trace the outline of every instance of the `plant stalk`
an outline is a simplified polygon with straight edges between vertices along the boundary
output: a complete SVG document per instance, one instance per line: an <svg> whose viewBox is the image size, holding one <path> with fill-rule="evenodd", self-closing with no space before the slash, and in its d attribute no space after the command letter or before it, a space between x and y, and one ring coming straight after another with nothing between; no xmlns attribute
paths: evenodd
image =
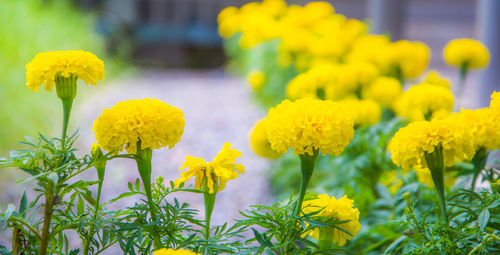
<svg viewBox="0 0 500 255"><path fill-rule="evenodd" d="M334 237L334 228L329 226L325 227L320 227L319 230L319 245L321 250L325 250L332 249L333 244L332 241Z"/></svg>
<svg viewBox="0 0 500 255"><path fill-rule="evenodd" d="M98 174L98 181L99 181L98 185L98 189L96 197L94 212L93 220L94 222L97 220L98 214L100 207L100 200L102 191L102 187L103 183L105 170L104 168L100 169L96 166ZM84 255L88 255L89 253L89 249L93 235L95 234L95 226L93 225L92 224L87 235L85 241L83 245L83 253Z"/></svg>
<svg viewBox="0 0 500 255"><path fill-rule="evenodd" d="M46 255L47 253L49 241L50 227L51 220L53 215L54 203L54 187L52 183L48 183L46 188L45 195L45 199L44 220L42 229L41 240L40 246L38 252L39 255Z"/></svg>
<svg viewBox="0 0 500 255"><path fill-rule="evenodd" d="M425 157L427 165L430 170L431 174L437 194L441 204L441 210L444 218L447 224L449 224L447 214L445 194L444 179L444 164L442 152L442 147L443 146L439 145L435 147L433 152L429 153L425 152Z"/></svg>
<svg viewBox="0 0 500 255"><path fill-rule="evenodd" d="M301 160L301 169L302 175L299 196L296 206L293 212L293 216L298 216L300 213L302 206L303 201L307 190L308 184L313 173L314 169L314 165L318 155L319 151L320 150L316 149L313 151L313 155L305 154L301 154L299 155Z"/></svg>
<svg viewBox="0 0 500 255"><path fill-rule="evenodd" d="M476 152L472 160L473 165L474 167L474 171L471 186L471 191L474 191L476 185L477 179L481 173L481 172L485 167L486 163L489 153L487 149L483 147L480 147Z"/></svg>

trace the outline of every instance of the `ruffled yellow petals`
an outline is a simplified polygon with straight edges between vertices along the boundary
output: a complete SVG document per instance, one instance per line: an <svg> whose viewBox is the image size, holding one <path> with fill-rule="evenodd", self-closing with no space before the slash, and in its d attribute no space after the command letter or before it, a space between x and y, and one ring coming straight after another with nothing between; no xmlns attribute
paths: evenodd
<svg viewBox="0 0 500 255"><path fill-rule="evenodd" d="M125 148L127 152L132 154L136 153L137 147L137 143L140 141L142 149L148 148L153 149L158 149L162 147L167 147L172 148L179 142L184 130L185 121L184 116L181 110L157 99L147 99L130 100L120 102L109 109L105 109L102 114L94 123L92 130L94 131L97 142L102 148L108 151L121 151Z"/></svg>
<svg viewBox="0 0 500 255"><path fill-rule="evenodd" d="M443 159L445 166L450 166L459 161L471 159L475 152L473 144L473 138L464 123L454 121L450 119L430 121L420 121L411 123L407 126L399 129L389 143L388 149L391 153L391 157L393 162L404 169L421 168L428 168L425 158L425 153L432 153L437 146L442 146Z"/></svg>
<svg viewBox="0 0 500 255"><path fill-rule="evenodd" d="M500 131L499 127L498 118L495 118L493 113L491 109L487 108L480 108L482 109L470 110L462 109L459 113L455 113L449 116L450 120L463 123L471 134L476 151L480 148L484 148L489 150L493 150L500 149Z"/></svg>
<svg viewBox="0 0 500 255"><path fill-rule="evenodd" d="M488 49L480 42L473 39L464 38L460 39L455 39L450 41L445 47L443 51L443 57L445 61L448 65L454 66L460 68L464 67L477 69L486 67L489 63L490 55Z"/></svg>
<svg viewBox="0 0 500 255"><path fill-rule="evenodd" d="M175 181L175 185L177 186L195 176L195 189L203 189L203 183L206 179L206 186L211 194L215 193L224 189L226 184L230 180L235 179L242 173L244 173L244 166L240 164L236 164L236 158L241 156L241 152L235 149L231 149L232 145L226 142L218 155L214 158L212 162L207 162L203 159L190 156L187 156L185 161L179 170L187 169L185 172L181 173L181 177Z"/></svg>
<svg viewBox="0 0 500 255"><path fill-rule="evenodd" d="M314 99L300 99L294 102L285 100L275 107L270 109L266 121L267 135L272 148L279 153L284 153L290 148L294 149L294 154L306 154L313 155L313 151L317 149L321 150L323 154L339 155L349 143L354 134L353 121L349 111L339 103Z"/></svg>
<svg viewBox="0 0 500 255"><path fill-rule="evenodd" d="M250 144L255 153L261 156L266 158L273 159L280 158L281 154L272 149L267 137L266 126L266 122L264 118L256 123L250 134Z"/></svg>
<svg viewBox="0 0 500 255"><path fill-rule="evenodd" d="M37 54L33 60L26 65L26 74L27 86L33 91L38 91L42 84L45 84L44 89L51 91L58 76L66 78L73 77L82 80L87 84L96 85L99 80L104 80L105 73L103 60L101 60L92 53L80 50L74 50L72 51L54 51L41 53Z"/></svg>
<svg viewBox="0 0 500 255"><path fill-rule="evenodd" d="M354 207L354 201L345 196L339 199L334 197L330 197L326 194L321 194L315 199L304 201L303 208L303 212L307 214L316 212L322 210L315 215L330 218L334 218L340 221L348 221L337 226L350 233L348 234L336 228L333 229L333 237L332 242L340 246L345 245L347 241L356 236L361 227L359 220L359 210ZM315 228L309 233L314 239L319 239L320 228Z"/></svg>

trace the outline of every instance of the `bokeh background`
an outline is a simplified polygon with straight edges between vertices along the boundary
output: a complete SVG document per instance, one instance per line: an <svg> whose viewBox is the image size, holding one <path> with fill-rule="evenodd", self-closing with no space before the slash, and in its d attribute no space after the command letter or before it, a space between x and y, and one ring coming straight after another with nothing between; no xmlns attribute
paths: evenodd
<svg viewBox="0 0 500 255"><path fill-rule="evenodd" d="M228 184L227 190L218 196L213 220L219 223L239 216L238 212L252 204L267 204L274 199L269 182L269 162L255 155L250 148L248 135L254 123L267 113L252 100L251 90L244 79L226 68L222 40L218 35L216 18L219 11L228 5L240 6L249 1L229 0L1 0L0 8L0 157L7 157L9 150L23 148L17 142L25 136L36 136L38 132L56 137L60 132L61 106L54 92L41 91L33 94L25 85L25 66L39 51L81 49L93 52L106 62L106 81L96 86L80 86L71 119L70 130L79 130L80 138L77 147L81 154L88 152L93 140L92 123L102 111L120 101L135 98L155 97L182 109L186 116L186 127L181 142L172 150L163 149L155 151L153 158L153 176L163 175L168 181L179 177L178 169L187 154L208 159L214 157L226 140L243 153L240 160L246 167L246 173ZM481 39L489 48L492 56L488 69L470 73L460 105L473 108L489 104L488 94L500 85L499 78L500 23L490 13L500 13L500 0L337 0L332 2L337 12L352 18L368 20L374 32L391 34L392 38L423 41L432 49L432 56L429 69L436 69L454 83L458 82L458 73L452 68L445 65L440 52L449 40L464 37ZM128 182L139 178L133 162L124 160L111 163L105 181L104 199L109 199L126 190ZM8 203L17 203L25 189L29 189L29 184L14 184L25 176L16 169L0 169L0 208L5 208ZM202 198L190 195L180 198L190 202L197 209L202 209ZM8 233L0 233L0 242L5 242ZM286 1L290 3L303 4L309 1ZM131 200L119 205L124 207L131 204ZM89 173L87 178L95 178L95 174Z"/></svg>

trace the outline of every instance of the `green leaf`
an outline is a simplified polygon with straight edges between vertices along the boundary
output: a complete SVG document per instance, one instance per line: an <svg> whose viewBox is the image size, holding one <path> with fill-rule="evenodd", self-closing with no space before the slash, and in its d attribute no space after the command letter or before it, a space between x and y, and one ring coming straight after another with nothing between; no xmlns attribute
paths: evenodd
<svg viewBox="0 0 500 255"><path fill-rule="evenodd" d="M490 213L488 209L486 208L479 214L478 219L478 223L482 232L485 228L488 223L490 217Z"/></svg>
<svg viewBox="0 0 500 255"><path fill-rule="evenodd" d="M80 197L78 201L77 208L77 214L79 215L83 215L84 211L84 201L82 197Z"/></svg>
<svg viewBox="0 0 500 255"><path fill-rule="evenodd" d="M403 235L397 239L392 243L389 246L386 250L385 249L384 255L387 254L392 254L393 250L401 243L408 238L406 235Z"/></svg>
<svg viewBox="0 0 500 255"><path fill-rule="evenodd" d="M26 192L24 192L20 203L19 209L19 213L20 217L24 219L25 218L25 214L27 207L27 197Z"/></svg>

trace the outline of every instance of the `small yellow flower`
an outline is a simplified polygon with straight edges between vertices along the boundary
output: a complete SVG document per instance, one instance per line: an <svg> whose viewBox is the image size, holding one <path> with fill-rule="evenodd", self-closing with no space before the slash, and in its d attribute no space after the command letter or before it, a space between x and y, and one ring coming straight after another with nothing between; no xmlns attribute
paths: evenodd
<svg viewBox="0 0 500 255"><path fill-rule="evenodd" d="M472 137L466 126L462 123L448 119L429 121L419 121L410 123L409 125L398 130L390 142L388 148L391 153L392 161L397 165L408 170L413 167L418 168L427 168L425 153L432 153L437 146L442 146L443 161L445 166L450 166L459 161L464 160L468 160L472 158L475 152Z"/></svg>
<svg viewBox="0 0 500 255"><path fill-rule="evenodd" d="M430 48L423 43L419 42L413 42L402 40L393 43L389 45L387 49L391 57L391 62L393 66L397 68L401 75L405 78L414 78L421 74L426 69L430 59Z"/></svg>
<svg viewBox="0 0 500 255"><path fill-rule="evenodd" d="M265 158L274 159L278 158L282 155L272 149L267 136L266 127L266 123L265 119L260 119L254 127L251 132L250 137L250 143L252 148L256 154Z"/></svg>
<svg viewBox="0 0 500 255"><path fill-rule="evenodd" d="M338 102L342 104L346 107L345 108L349 110L356 126L360 126L373 125L379 122L381 118L382 112L380 105L376 102L372 100L368 99L363 100L355 99L346 99Z"/></svg>
<svg viewBox="0 0 500 255"><path fill-rule="evenodd" d="M247 74L247 80L251 87L256 91L260 90L264 85L266 81L266 77L264 73L260 71L256 70L255 70Z"/></svg>
<svg viewBox="0 0 500 255"><path fill-rule="evenodd" d="M94 124L92 129L95 133L95 137L98 144L104 149L108 151L121 151L125 148L127 152L132 154L136 153L138 143L140 140L141 149L151 148L152 149L157 149L168 146L170 148L174 147L180 140L183 133L185 124L184 115L181 110L157 99L147 99L130 100L120 102L111 108L103 110L102 115L98 117Z"/></svg>
<svg viewBox="0 0 500 255"><path fill-rule="evenodd" d="M389 77L378 77L374 82L367 86L362 90L362 97L366 99L371 99L383 106L390 109L392 108L395 101L401 96L403 92L401 83L397 79Z"/></svg>
<svg viewBox="0 0 500 255"><path fill-rule="evenodd" d="M190 156L187 156L185 161L179 169L180 170L187 168L189 169L182 173L180 178L175 181L175 185L177 186L185 182L194 176L196 177L195 184L195 189L201 189L204 181L206 178L206 184L209 190L209 193L215 193L223 190L226 184L229 180L236 179L240 173L244 173L244 166L240 164L235 164L236 158L241 156L241 152L235 149L231 149L232 145L226 142L221 150L212 162L207 162L203 159Z"/></svg>
<svg viewBox="0 0 500 255"><path fill-rule="evenodd" d="M443 51L443 57L446 63L449 65L461 68L465 65L466 68L474 68L474 69L486 67L489 63L490 55L488 49L480 42L473 39L463 38L461 39L455 39L450 41L445 47Z"/></svg>
<svg viewBox="0 0 500 255"><path fill-rule="evenodd" d="M451 112L453 108L454 100L452 92L448 89L443 87L424 83L418 85L414 85L399 98L395 104L395 111L397 115L406 118L410 121L430 120L435 112Z"/></svg>
<svg viewBox="0 0 500 255"><path fill-rule="evenodd" d="M326 194L321 194L315 199L304 201L303 208L303 212L307 214L316 212L322 210L316 215L321 217L333 218L339 221L348 221L348 222L337 225L339 227L350 233L348 234L342 231L337 228L333 228L333 238L332 242L340 246L345 245L347 241L356 236L361 227L359 220L359 211L357 208L353 208L354 204L353 200L349 199L345 196L339 199L334 197L330 197ZM319 239L320 237L320 228L315 228L308 233L314 238ZM324 227L328 229L332 227Z"/></svg>
<svg viewBox="0 0 500 255"><path fill-rule="evenodd" d="M55 51L45 52L37 54L33 60L26 65L26 71L27 86L33 91L38 91L42 84L45 84L44 90L45 89L51 92L57 77L62 77L66 78L75 77L82 80L87 84L96 85L99 80L104 80L105 73L103 61L98 58L92 53L80 50L74 50L70 51Z"/></svg>
<svg viewBox="0 0 500 255"><path fill-rule="evenodd" d="M154 251L153 255L197 255L200 253L197 253L182 249L179 249L175 250L171 248L164 248Z"/></svg>
<svg viewBox="0 0 500 255"><path fill-rule="evenodd" d="M338 156L344 149L348 145L354 134L353 121L348 110L338 103L330 101L325 101L314 99L299 99L294 102L285 100L275 107L270 109L266 121L266 125L269 142L274 150L280 153L285 153L289 148L293 148L296 155L301 154L306 154L313 155L313 151L317 149L321 150L323 155L328 154Z"/></svg>
<svg viewBox="0 0 500 255"><path fill-rule="evenodd" d="M451 87L451 83L447 78L440 75L440 73L434 70L431 70L427 75L424 81L424 83L440 86L450 89Z"/></svg>

